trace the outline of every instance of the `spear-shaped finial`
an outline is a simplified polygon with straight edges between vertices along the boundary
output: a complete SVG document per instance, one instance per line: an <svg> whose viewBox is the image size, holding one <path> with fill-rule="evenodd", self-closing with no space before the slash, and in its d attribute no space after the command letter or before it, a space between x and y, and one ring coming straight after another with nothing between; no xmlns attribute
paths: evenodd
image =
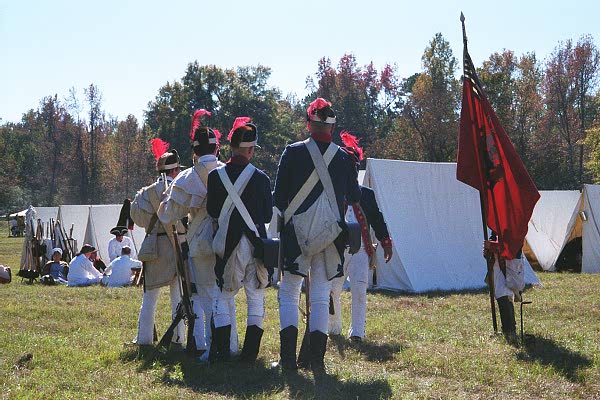
<svg viewBox="0 0 600 400"><path fill-rule="evenodd" d="M465 19L464 15L461 11L460 20L462 24L463 40L463 41L465 48L467 45L467 38L466 34L465 23L464 24Z"/></svg>

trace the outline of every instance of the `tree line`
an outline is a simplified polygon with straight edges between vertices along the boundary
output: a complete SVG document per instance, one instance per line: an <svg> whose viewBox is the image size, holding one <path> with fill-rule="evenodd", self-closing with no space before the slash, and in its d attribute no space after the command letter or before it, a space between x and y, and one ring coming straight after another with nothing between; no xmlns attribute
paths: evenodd
<svg viewBox="0 0 600 400"><path fill-rule="evenodd" d="M192 112L201 107L213 112L207 123L226 135L236 116L250 116L258 127L260 148L252 161L274 179L279 158L286 145L306 136L305 108L318 95L332 101L338 117L334 140L339 143L339 132L346 129L360 138L367 157L442 162L455 162L461 101L460 65L448 42L439 32L428 43L421 58L422 69L409 77L399 77L396 65L387 64L379 70L372 62L361 67L353 54L346 54L335 64L326 56L318 61L315 73L305 79L309 95L301 99L269 85L271 70L266 66L245 66L229 69L196 61L189 63L181 80L165 83L148 105L141 122L132 115L121 121L103 112L101 90L93 83L83 90L83 101L75 88L63 100L54 95L42 98L37 108L24 112L20 122L0 124L0 155L4 166L0 171L0 211L19 210L30 204L38 205L118 203L155 179L154 162L149 143L152 138L160 137L179 151L184 165L191 165L192 155L189 136ZM492 54L477 69L478 76L494 109L539 189L580 189L583 183L600 182L600 95L599 91L600 53L591 36L559 42L546 60L541 60L532 52L517 56L510 50ZM225 143L221 150L221 160L225 160L230 151Z"/></svg>

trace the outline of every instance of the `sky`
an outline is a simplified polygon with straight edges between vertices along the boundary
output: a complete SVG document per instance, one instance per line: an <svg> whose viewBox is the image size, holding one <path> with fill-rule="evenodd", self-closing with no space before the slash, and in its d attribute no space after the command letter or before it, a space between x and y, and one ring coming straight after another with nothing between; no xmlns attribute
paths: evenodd
<svg viewBox="0 0 600 400"><path fill-rule="evenodd" d="M56 94L64 100L72 87L83 98L83 89L94 83L102 94L102 108L107 114L124 120L129 113L142 120L144 111L164 84L182 79L188 64L196 60L202 65L214 64L222 68L262 64L273 69L269 84L280 89L283 94L294 93L300 97L306 95L305 80L316 72L318 59L328 56L335 66L343 54L352 53L360 66L373 62L378 71L388 64L396 64L399 77L404 78L422 70L421 55L436 33L440 32L450 44L456 59L462 60L462 35L459 12L464 12L470 53L475 65L480 66L492 53L510 49L518 56L533 51L540 60L547 58L561 41L576 40L589 33L600 48L600 2L590 1L446 1L351 0L255 1L222 0L210 2L203 0L146 1L106 0L96 2L56 0L48 1L0 0L0 123L19 122L24 112L37 108L42 97Z"/></svg>

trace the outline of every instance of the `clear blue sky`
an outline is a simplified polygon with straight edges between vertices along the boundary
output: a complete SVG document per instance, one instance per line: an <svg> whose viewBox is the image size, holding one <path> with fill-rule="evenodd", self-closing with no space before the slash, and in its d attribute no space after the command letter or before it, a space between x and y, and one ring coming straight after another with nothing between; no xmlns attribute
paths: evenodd
<svg viewBox="0 0 600 400"><path fill-rule="evenodd" d="M361 66L373 61L379 71L386 63L395 63L402 79L421 70L421 57L425 48L436 32L441 32L450 43L457 60L462 58L460 11L465 12L470 53L477 67L494 52L511 49L518 55L533 51L544 60L561 40L572 39L576 41L582 34L591 34L600 48L599 22L600 8L598 1L456 1L423 1L411 2L387 0L353 1L240 1L236 0L204 1L76 1L56 0L52 1L0 0L0 116L2 122L19 121L24 112L37 107L42 97L55 94L62 98L66 97L70 88L74 86L82 97L84 88L94 82L103 95L103 110L123 120L130 113L141 119L148 103L166 82L181 79L188 63L197 60L201 64L214 64L224 68L262 64L272 68L271 85L280 88L283 93L305 94L305 79L316 71L317 61L327 55L335 65L344 53L353 53Z"/></svg>

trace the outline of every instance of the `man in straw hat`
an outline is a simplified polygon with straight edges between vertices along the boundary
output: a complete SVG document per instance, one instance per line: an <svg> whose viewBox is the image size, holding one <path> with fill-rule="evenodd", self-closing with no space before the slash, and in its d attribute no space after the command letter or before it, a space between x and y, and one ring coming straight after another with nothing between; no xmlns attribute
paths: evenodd
<svg viewBox="0 0 600 400"><path fill-rule="evenodd" d="M265 288L269 282L269 274L261 260L263 249L261 238L267 238L265 225L272 217L272 197L269 177L250 163L258 140L257 129L248 117L237 117L228 136L232 150L232 154L226 165L211 171L208 178L207 211L217 224L217 229L213 243L213 248L217 256L215 271L219 288L213 308L214 327L210 357L211 361L229 359L231 326L235 315L231 314L229 305L243 285L247 301L247 328L240 360L247 362L256 361L263 332Z"/></svg>
<svg viewBox="0 0 600 400"><path fill-rule="evenodd" d="M169 188L158 210L158 216L161 222L169 225L188 216L188 226L187 239L189 246L190 265L191 269L192 295L193 308L197 318L194 328L197 349L201 354L201 361L208 361L211 338L211 325L213 300L215 295L216 279L214 268L216 261L212 246L212 241L214 234L212 219L208 216L206 208L207 182L209 172L218 167L224 165L215 157L219 149L220 132L203 124L201 119L205 116L211 117L211 112L203 109L194 111L190 133L190 138L196 162L193 168L186 169L178 175ZM237 352L237 330L235 326L235 317L232 321L231 348L232 352ZM233 297L230 306L231 315L235 315L235 301Z"/></svg>
<svg viewBox="0 0 600 400"><path fill-rule="evenodd" d="M331 279L342 275L347 233L343 217L344 200L354 205L360 201L360 191L357 181L357 172L350 156L332 141L336 118L331 103L322 98L316 98L307 109L307 125L311 138L287 146L280 159L274 191L274 203L283 214L284 272L279 288L280 326L280 366L285 369L296 369L296 347L298 331L298 304L303 277L310 276L309 361L315 376L325 374L324 357L326 349Z"/></svg>
<svg viewBox="0 0 600 400"><path fill-rule="evenodd" d="M167 151L169 144L159 139L152 139L152 149L156 159L156 171L161 174L155 183L139 190L131 204L131 216L135 223L146 229L146 237L141 249L144 249L144 244L151 244L149 249L144 258L141 250L138 256L144 263L144 292L138 322L138 333L135 342L140 345L153 345L154 331L154 318L161 287L169 285L172 316L176 314L176 308L181 299L180 281L177 277L176 266L176 254L171 226L161 224L156 214L163 194L181 169L179 156L176 150ZM182 344L184 340L184 327L182 321L175 330L172 342ZM186 228L179 221L175 227L183 242Z"/></svg>

